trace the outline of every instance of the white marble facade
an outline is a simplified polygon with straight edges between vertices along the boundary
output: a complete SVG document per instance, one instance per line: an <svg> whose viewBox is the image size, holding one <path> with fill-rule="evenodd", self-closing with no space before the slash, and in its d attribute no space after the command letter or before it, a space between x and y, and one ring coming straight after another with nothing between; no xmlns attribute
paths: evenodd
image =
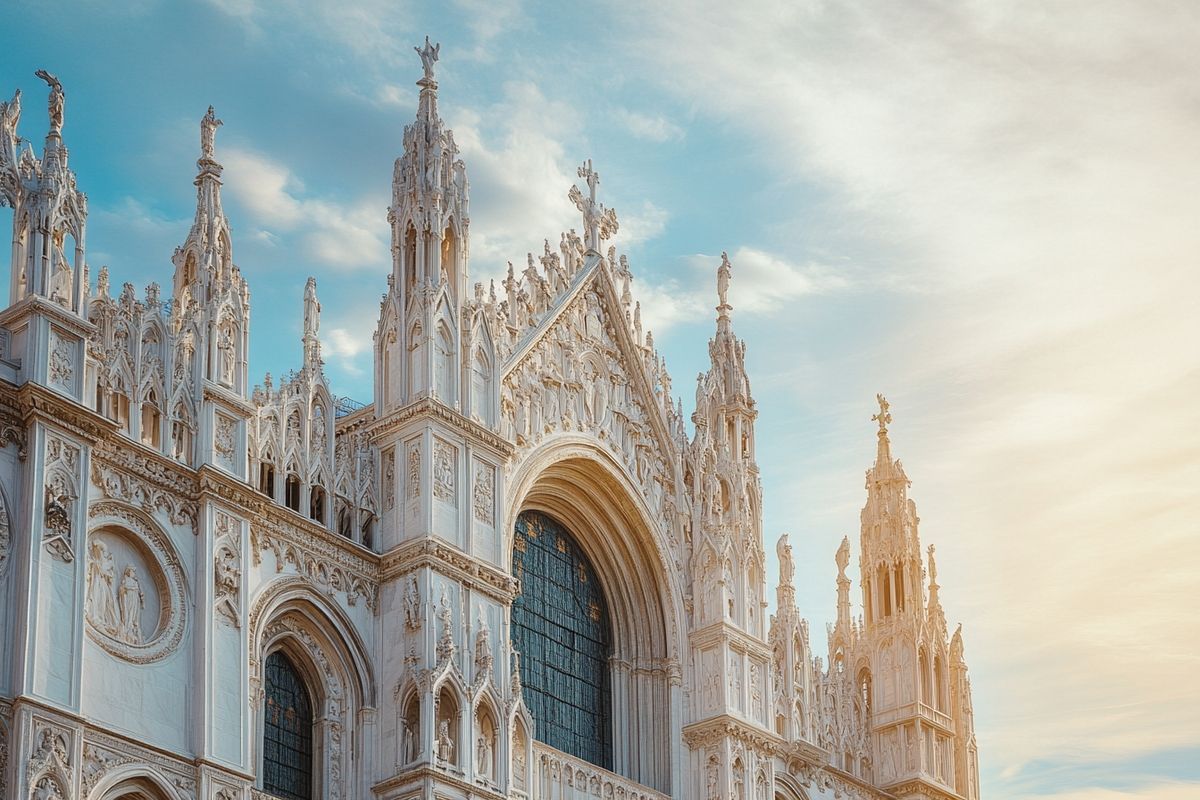
<svg viewBox="0 0 1200 800"><path fill-rule="evenodd" d="M794 601L792 542L780 538L776 613L767 619L765 554L754 425L757 414L727 292L735 266L715 263L717 311L710 370L698 376L690 423L631 293L631 265L607 241L618 231L618 215L599 201L599 175L588 161L565 199L581 212L580 227L549 240L499 285L470 284L468 170L437 109L436 47L425 40L417 119L406 128L392 181L393 259L375 335L375 396L362 406L332 396L323 373L316 283L305 288L300 369L252 388L248 378L249 285L233 259L234 235L223 211L214 109L202 118L195 221L174 254L170 290L110 286L109 269L88 270L85 199L67 162L64 88L49 72L49 130L40 153L18 134L22 97L0 104L0 204L12 207L14 224L10 301L0 319L0 792L3 798L247 800L262 793L265 663L278 650L298 666L313 705L312 796L342 800L433 798L978 798L977 755L961 629L950 635L939 597L933 546L923 551L905 469L890 455L888 403L880 396L876 458L867 475L858 557L862 615L851 612L850 542L835 554L838 615L818 656ZM530 508L559 518L579 537L612 608L612 771L539 743L510 640L510 607L521 585L511 572L516 516Z"/></svg>

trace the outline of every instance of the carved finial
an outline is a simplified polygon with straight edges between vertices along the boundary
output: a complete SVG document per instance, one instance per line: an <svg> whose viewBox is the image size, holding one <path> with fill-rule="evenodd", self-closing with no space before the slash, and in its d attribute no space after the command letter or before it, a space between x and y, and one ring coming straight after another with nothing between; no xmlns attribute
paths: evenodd
<svg viewBox="0 0 1200 800"><path fill-rule="evenodd" d="M57 77L43 69L39 69L34 74L47 83L50 88L50 92L48 104L50 123L50 131L52 135L61 133L64 121L65 95L61 83Z"/></svg>
<svg viewBox="0 0 1200 800"><path fill-rule="evenodd" d="M440 43L432 45L427 35L423 47L413 47L421 59L424 72L424 80L431 82L434 80L434 64L439 60Z"/></svg>
<svg viewBox="0 0 1200 800"><path fill-rule="evenodd" d="M880 434L887 434L887 426L893 420L889 410L890 405L886 398L881 394L877 394L876 398L880 408L880 412L872 416L872 421L877 421L879 425Z"/></svg>
<svg viewBox="0 0 1200 800"><path fill-rule="evenodd" d="M213 159L215 151L214 146L216 129L223 124L222 120L215 117L214 107L210 105L205 116L201 119L201 150L203 159Z"/></svg>
<svg viewBox="0 0 1200 800"><path fill-rule="evenodd" d="M931 587L937 584L937 568L935 558L935 548L933 544L930 544L927 549L928 560L929 564L928 569Z"/></svg>
<svg viewBox="0 0 1200 800"><path fill-rule="evenodd" d="M719 310L726 310L732 307L727 303L727 295L731 274L731 265L728 258L727 252L723 251L721 255L722 260L717 273L718 282Z"/></svg>

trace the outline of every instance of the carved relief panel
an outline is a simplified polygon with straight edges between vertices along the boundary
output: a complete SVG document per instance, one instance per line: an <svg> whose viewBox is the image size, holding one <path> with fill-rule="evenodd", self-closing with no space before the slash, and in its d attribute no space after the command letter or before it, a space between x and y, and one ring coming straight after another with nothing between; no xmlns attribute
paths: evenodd
<svg viewBox="0 0 1200 800"><path fill-rule="evenodd" d="M172 654L182 639L186 606L186 592L181 564L168 538L140 514L119 503L105 501L96 504L89 510L90 530L87 539L87 561L85 591L85 617L90 638L112 655L136 663L151 663Z"/></svg>

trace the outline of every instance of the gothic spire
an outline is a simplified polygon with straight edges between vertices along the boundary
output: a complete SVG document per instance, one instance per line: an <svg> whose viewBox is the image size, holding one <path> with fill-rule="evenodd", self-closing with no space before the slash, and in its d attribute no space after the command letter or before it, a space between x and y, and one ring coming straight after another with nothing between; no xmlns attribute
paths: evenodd
<svg viewBox="0 0 1200 800"><path fill-rule="evenodd" d="M192 299L201 304L211 297L213 282L230 280L232 267L231 238L229 226L223 211L220 192L223 167L215 158L215 137L217 128L223 124L210 105L200 122L200 155L197 161L198 173L193 183L198 189L194 222L184 243L175 253L175 298L182 312Z"/></svg>
<svg viewBox="0 0 1200 800"><path fill-rule="evenodd" d="M891 423L890 404L882 393L876 393L876 399L880 409L879 413L872 415L871 420L877 422L879 427L878 434L877 456L875 466L877 473L889 469L891 464L890 443L887 425Z"/></svg>

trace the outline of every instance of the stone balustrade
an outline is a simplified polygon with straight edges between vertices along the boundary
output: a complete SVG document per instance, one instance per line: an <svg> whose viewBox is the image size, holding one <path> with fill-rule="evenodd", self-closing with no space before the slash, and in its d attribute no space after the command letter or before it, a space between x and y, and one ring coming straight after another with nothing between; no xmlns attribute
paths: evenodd
<svg viewBox="0 0 1200 800"><path fill-rule="evenodd" d="M669 800L668 796L648 788L634 781L598 767L588 762L566 754L540 742L535 741L533 746L534 754L534 771L531 797L535 800Z"/></svg>

